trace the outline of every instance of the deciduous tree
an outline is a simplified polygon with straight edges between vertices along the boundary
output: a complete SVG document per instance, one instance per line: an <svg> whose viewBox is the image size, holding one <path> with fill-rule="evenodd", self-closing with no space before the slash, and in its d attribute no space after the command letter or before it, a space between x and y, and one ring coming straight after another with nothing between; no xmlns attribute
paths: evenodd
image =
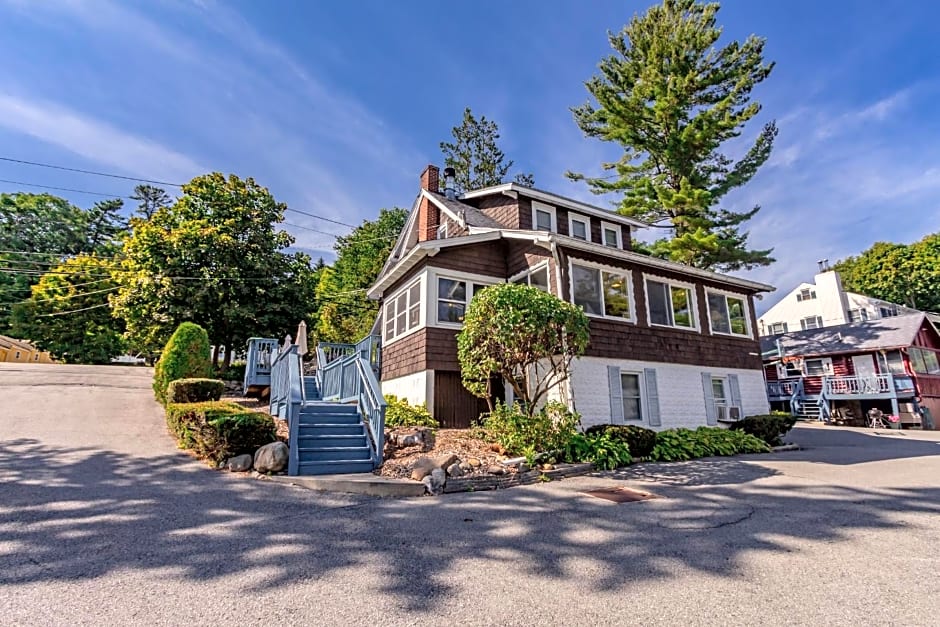
<svg viewBox="0 0 940 627"><path fill-rule="evenodd" d="M674 237L654 243L653 254L698 267L725 271L771 264L770 250L752 250L747 247L747 233L741 230L742 224L754 216L761 207L738 213L721 205L728 192L749 182L769 157L778 130L773 122L767 123L741 158L736 160L723 151L729 141L740 137L746 124L760 112L760 104L751 97L752 90L769 76L774 64L764 61L764 39L754 36L717 47L722 29L715 23L719 5L688 0L667 0L636 17L618 33L608 34L613 53L601 61L598 73L585 84L593 100L572 110L577 124L587 136L618 144L624 153L618 161L602 164L607 174L596 178L569 172L569 178L586 181L595 194L620 194L618 210L625 215L674 229Z"/></svg>

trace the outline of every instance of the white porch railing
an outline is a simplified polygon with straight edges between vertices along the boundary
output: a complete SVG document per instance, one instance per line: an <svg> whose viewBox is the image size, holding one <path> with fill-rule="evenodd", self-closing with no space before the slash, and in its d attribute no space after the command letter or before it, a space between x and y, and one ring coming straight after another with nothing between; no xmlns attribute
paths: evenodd
<svg viewBox="0 0 940 627"><path fill-rule="evenodd" d="M823 378L823 393L825 397L840 396L859 396L883 394L893 394L895 390L892 373L884 374L845 376L832 376Z"/></svg>

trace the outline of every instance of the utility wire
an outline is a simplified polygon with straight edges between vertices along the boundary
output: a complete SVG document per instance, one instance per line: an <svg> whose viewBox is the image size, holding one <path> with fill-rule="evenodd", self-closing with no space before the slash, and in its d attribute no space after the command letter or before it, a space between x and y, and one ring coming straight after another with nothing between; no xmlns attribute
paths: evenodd
<svg viewBox="0 0 940 627"><path fill-rule="evenodd" d="M85 194L116 199L132 199L131 197L85 190L37 184L4 179L0 179L0 183L4 183L29 187Z"/></svg>
<svg viewBox="0 0 940 627"><path fill-rule="evenodd" d="M66 315L74 313L82 312L109 306L109 303L102 303L95 305L78 309L66 311L56 312L45 314L38 315L37 317L48 317Z"/></svg>
<svg viewBox="0 0 940 627"><path fill-rule="evenodd" d="M154 180L101 172L68 167L5 157L0 157L0 161L4 161L59 170L75 172L92 175L141 182L178 187L183 185L164 181Z"/></svg>

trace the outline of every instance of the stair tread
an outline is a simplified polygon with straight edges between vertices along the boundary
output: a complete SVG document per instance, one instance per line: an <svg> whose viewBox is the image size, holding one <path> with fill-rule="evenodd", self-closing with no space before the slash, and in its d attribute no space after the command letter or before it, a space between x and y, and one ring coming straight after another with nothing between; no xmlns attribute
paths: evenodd
<svg viewBox="0 0 940 627"><path fill-rule="evenodd" d="M299 467L310 466L324 466L346 464L367 465L372 466L372 460L320 460L318 461L299 461Z"/></svg>

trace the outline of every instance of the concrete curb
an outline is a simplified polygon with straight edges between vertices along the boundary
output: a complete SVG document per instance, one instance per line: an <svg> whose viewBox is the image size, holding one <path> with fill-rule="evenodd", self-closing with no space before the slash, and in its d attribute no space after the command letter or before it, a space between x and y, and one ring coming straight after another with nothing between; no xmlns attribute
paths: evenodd
<svg viewBox="0 0 940 627"><path fill-rule="evenodd" d="M800 446L796 444L786 444L781 446L771 447L771 452L781 452L801 450Z"/></svg>
<svg viewBox="0 0 940 627"><path fill-rule="evenodd" d="M383 497L416 497L425 495L425 485L420 482L383 477L369 473L347 474L308 476L273 476L267 477L272 481L294 485L308 489L319 491L359 494Z"/></svg>

